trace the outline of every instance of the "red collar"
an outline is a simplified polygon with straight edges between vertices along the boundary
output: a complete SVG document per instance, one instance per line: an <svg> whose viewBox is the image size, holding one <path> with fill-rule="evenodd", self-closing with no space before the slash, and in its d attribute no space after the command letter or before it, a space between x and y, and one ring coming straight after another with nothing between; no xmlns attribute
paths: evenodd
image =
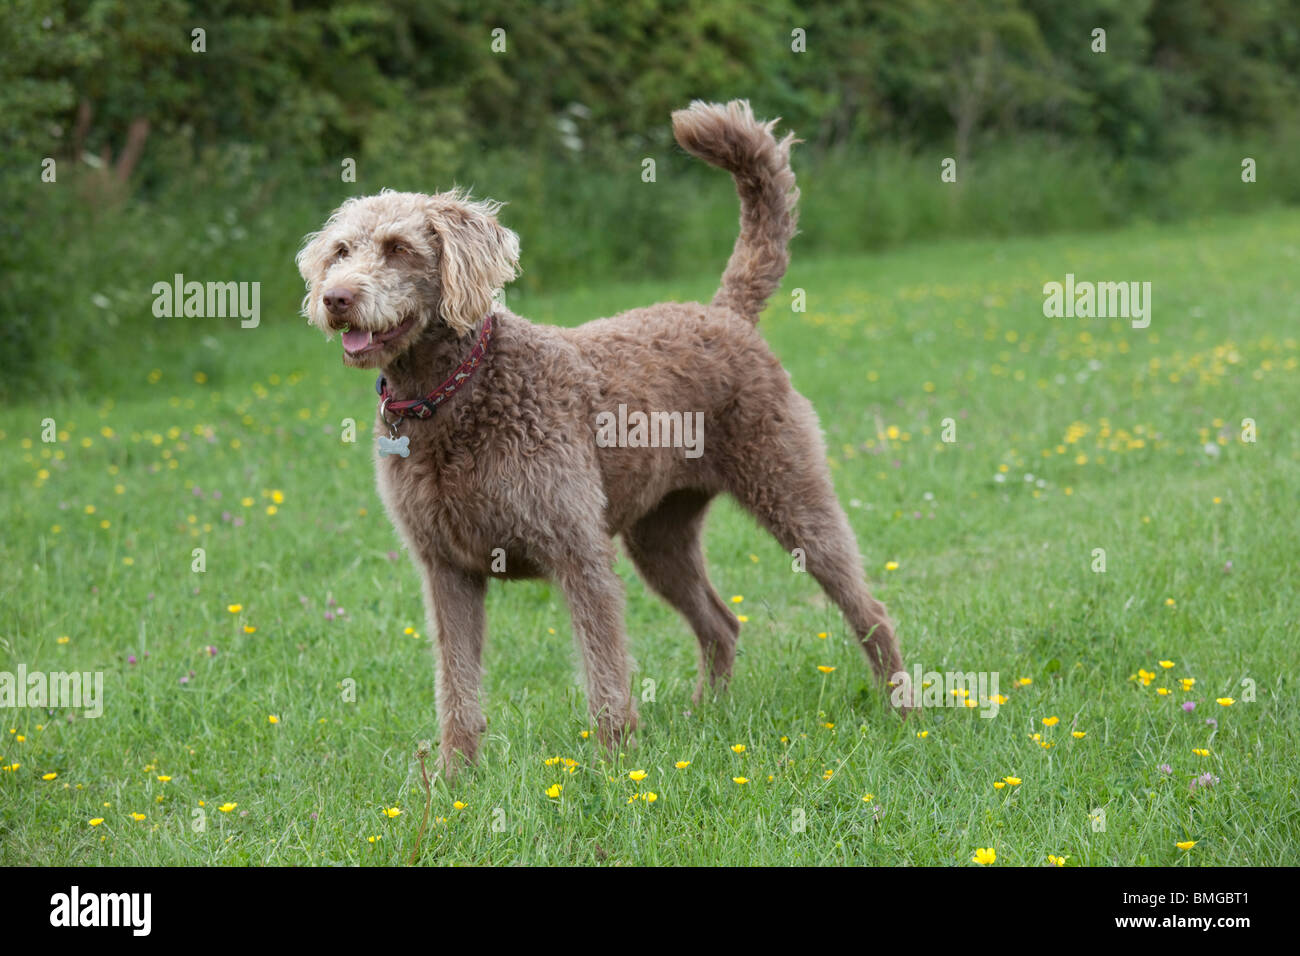
<svg viewBox="0 0 1300 956"><path fill-rule="evenodd" d="M448 399L469 380L485 356L492 332L492 316L490 312L484 319L478 340L468 356L448 379L423 398L404 400L395 400L388 388L386 378L381 375L376 381L376 390L380 397L379 407L381 416L387 421L386 412L391 412L400 419L409 418L426 419L432 417L436 408Z"/></svg>

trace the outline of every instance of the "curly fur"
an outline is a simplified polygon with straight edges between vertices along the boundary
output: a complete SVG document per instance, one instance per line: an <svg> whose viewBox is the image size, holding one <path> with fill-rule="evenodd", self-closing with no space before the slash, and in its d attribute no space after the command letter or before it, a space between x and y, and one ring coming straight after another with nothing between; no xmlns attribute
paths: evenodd
<svg viewBox="0 0 1300 956"><path fill-rule="evenodd" d="M411 456L375 458L380 496L422 573L429 618L438 636L437 698L443 759L450 772L456 754L473 761L486 725L479 698L488 579L549 576L566 594L587 678L588 702L602 742L613 747L636 727L623 623L623 595L611 538L618 535L646 583L684 616L700 643L700 675L695 697L726 685L741 625L708 582L700 535L708 504L718 493L729 493L789 550L802 549L808 570L844 612L878 678L885 681L903 669L897 642L885 608L868 593L854 536L834 494L817 417L755 329L758 315L785 272L798 192L788 161L793 136L778 141L743 101L722 105L696 103L672 117L681 147L732 174L741 200L741 232L713 303L659 304L567 329L531 324L493 301L494 293L517 273L518 238L496 222L497 204L471 201L460 191L430 196L390 192L346 202L306 244L297 261L308 286L303 312L323 332L348 328L395 335L356 355L344 350L347 365L382 368L394 395L424 395L445 379L470 350L490 309L495 321L492 344L476 375L428 420L403 422ZM597 416L622 404L632 409L701 412L705 423L704 454L693 459L670 447L600 447L595 438Z"/></svg>

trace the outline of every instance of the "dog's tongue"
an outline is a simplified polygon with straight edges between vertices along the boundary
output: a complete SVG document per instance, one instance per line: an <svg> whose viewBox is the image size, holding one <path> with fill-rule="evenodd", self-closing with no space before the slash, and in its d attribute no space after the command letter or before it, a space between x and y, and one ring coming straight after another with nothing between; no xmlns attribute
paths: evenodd
<svg viewBox="0 0 1300 956"><path fill-rule="evenodd" d="M358 352L365 348L371 341L372 333L367 330L356 329L347 331L342 334L342 343L344 348L350 352Z"/></svg>

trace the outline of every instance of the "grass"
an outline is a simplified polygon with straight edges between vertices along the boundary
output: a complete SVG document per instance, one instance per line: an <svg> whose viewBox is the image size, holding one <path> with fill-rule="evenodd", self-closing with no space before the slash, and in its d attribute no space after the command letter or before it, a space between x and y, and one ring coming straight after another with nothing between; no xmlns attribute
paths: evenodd
<svg viewBox="0 0 1300 956"><path fill-rule="evenodd" d="M1298 833L1292 742L1300 728L1287 651L1300 608L1295 587L1300 387L1296 275L1300 214L1290 211L1079 236L939 242L849 259L800 256L762 328L822 417L840 497L857 532L874 589L898 618L906 661L927 670L997 672L1007 702L993 720L963 708L931 708L899 722L875 689L838 613L743 512L721 501L711 516L706 546L714 584L747 618L730 696L693 707L694 638L621 561L642 723L637 748L606 762L591 739L562 596L545 582L491 586L485 692L489 728L480 763L450 786L436 780L419 860L427 864L969 864L977 847L995 848L998 864L1136 865L1271 864L1293 859ZM370 460L371 385L283 309L253 332L213 319L186 358L154 372L149 352L121 359L125 388L0 410L4 523L0 671L103 671L104 716L38 709L0 710L0 770L0 864L403 864L415 851L425 800L414 750L435 735L432 662L416 577L375 497ZM1080 279L1152 281L1153 323L1141 331L1120 320L1043 318L1041 286L1070 272ZM540 321L573 321L668 297L708 296L721 262L692 279L514 298L515 309ZM343 418L358 420L358 442L339 441ZM790 312L788 293L806 289L808 312ZM55 418L57 443L41 443L42 419ZM1257 422L1258 441L1241 441L1244 418ZM956 443L941 441L944 418L956 423Z"/></svg>

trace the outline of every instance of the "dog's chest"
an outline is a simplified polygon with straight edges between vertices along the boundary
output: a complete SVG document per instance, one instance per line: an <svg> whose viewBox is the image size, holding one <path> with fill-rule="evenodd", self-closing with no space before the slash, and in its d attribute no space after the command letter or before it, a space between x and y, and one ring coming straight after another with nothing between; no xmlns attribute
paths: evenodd
<svg viewBox="0 0 1300 956"><path fill-rule="evenodd" d="M500 541L500 531L494 527L495 508L489 488L485 487L472 455L452 448L422 445L418 434L412 434L409 457L376 455L377 488L390 518L413 552L424 557L434 557L465 568L480 568L490 555L493 537Z"/></svg>

